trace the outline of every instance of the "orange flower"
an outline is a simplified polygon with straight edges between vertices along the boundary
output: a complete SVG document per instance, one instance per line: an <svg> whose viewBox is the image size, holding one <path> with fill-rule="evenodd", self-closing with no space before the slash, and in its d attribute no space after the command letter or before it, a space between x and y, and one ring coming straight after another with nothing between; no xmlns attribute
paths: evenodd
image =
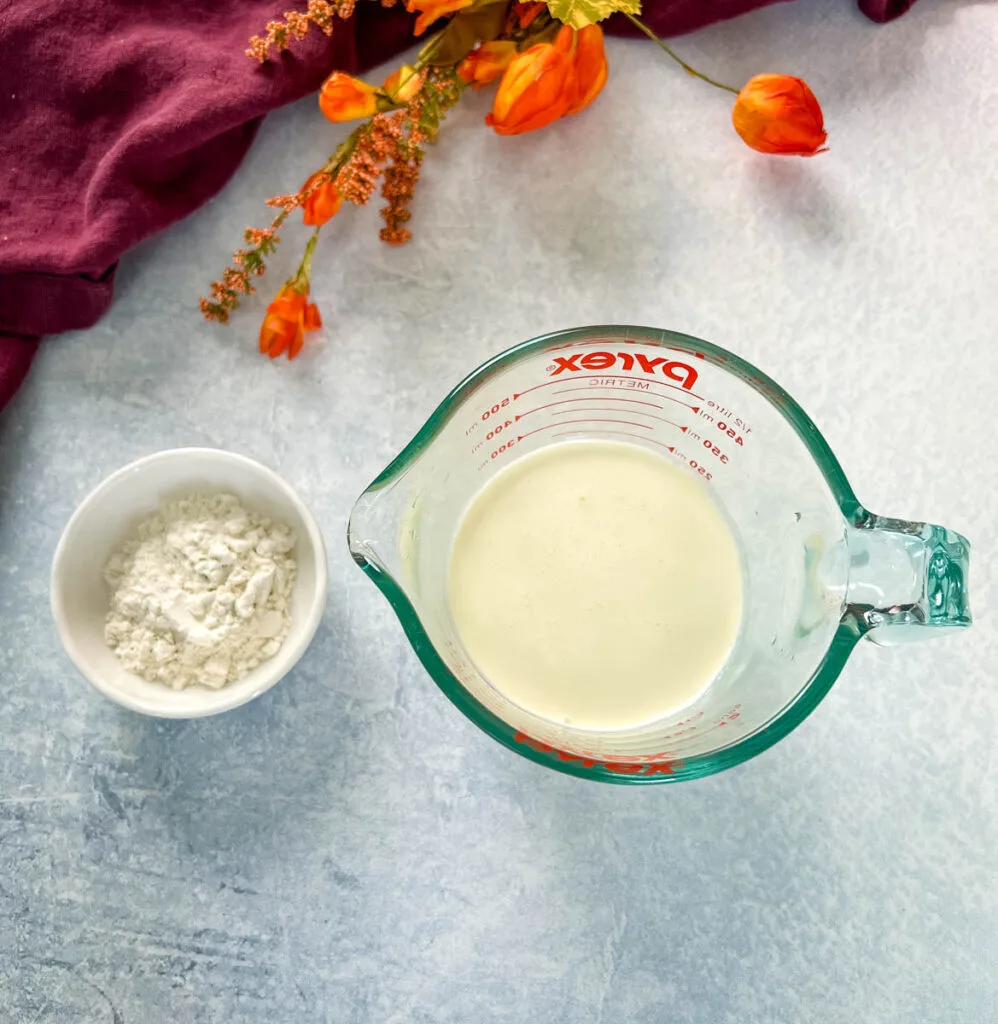
<svg viewBox="0 0 998 1024"><path fill-rule="evenodd" d="M512 41L497 40L482 44L470 52L458 66L457 71L460 78L467 84L474 84L475 90L492 81L503 73L516 55L516 43Z"/></svg>
<svg viewBox="0 0 998 1024"><path fill-rule="evenodd" d="M339 122L368 117L377 111L377 91L371 86L349 75L338 71L332 73L322 85L319 97L320 108L327 119L333 122Z"/></svg>
<svg viewBox="0 0 998 1024"><path fill-rule="evenodd" d="M331 219L338 211L342 203L342 198L334 183L327 179L315 187L303 204L303 221L305 225L318 227L323 225ZM318 172L309 178L302 187L302 191L308 190L323 172Z"/></svg>
<svg viewBox="0 0 998 1024"><path fill-rule="evenodd" d="M277 297L267 308L260 332L259 345L260 351L274 359L287 352L289 360L295 358L303 347L304 333L321 327L321 318L316 305L308 302L308 292L298 293L292 283L288 282L282 288Z"/></svg>
<svg viewBox="0 0 998 1024"><path fill-rule="evenodd" d="M423 34L429 26L442 17L455 12L471 5L474 0L407 0L406 9L411 13L417 11L421 12L415 24L414 35L419 36Z"/></svg>
<svg viewBox="0 0 998 1024"><path fill-rule="evenodd" d="M576 99L576 73L572 56L575 32L568 26L563 26L554 42L537 44L515 57L505 71L499 85L492 113L485 120L500 135L514 135L539 129L564 115Z"/></svg>
<svg viewBox="0 0 998 1024"><path fill-rule="evenodd" d="M604 45L603 30L597 25L588 25L577 32L574 63L577 80L577 97L566 114L575 114L589 105L601 91L607 81L608 69Z"/></svg>
<svg viewBox="0 0 998 1024"><path fill-rule="evenodd" d="M512 12L520 28L527 28L544 9L547 5L541 2L518 2L513 5Z"/></svg>
<svg viewBox="0 0 998 1024"><path fill-rule="evenodd" d="M733 125L739 136L753 149L771 154L810 156L822 151L827 137L823 124L823 115L817 100L805 82L795 77L773 74L762 74L752 78L739 93L732 112Z"/></svg>

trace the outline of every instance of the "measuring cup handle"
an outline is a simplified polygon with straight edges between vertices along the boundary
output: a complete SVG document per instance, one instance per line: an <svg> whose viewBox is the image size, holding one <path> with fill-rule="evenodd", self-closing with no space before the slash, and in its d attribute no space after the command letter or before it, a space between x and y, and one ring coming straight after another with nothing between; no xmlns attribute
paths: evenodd
<svg viewBox="0 0 998 1024"><path fill-rule="evenodd" d="M970 544L963 536L939 526L882 517L865 511L851 524L847 538L850 563L846 618L860 634L881 646L939 635L941 631L970 626L972 620L966 591Z"/></svg>

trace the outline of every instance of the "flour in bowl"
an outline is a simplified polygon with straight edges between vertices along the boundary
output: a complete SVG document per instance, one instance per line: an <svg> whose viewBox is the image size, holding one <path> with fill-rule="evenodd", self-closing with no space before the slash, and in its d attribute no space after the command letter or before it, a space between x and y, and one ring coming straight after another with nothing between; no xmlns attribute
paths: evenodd
<svg viewBox="0 0 998 1024"><path fill-rule="evenodd" d="M178 689L197 684L217 689L240 678L278 651L290 628L290 602L296 574L295 535L289 526L246 510L235 496L224 494L197 494L162 505L108 561L103 574L112 592L104 638L127 669L147 679Z"/></svg>

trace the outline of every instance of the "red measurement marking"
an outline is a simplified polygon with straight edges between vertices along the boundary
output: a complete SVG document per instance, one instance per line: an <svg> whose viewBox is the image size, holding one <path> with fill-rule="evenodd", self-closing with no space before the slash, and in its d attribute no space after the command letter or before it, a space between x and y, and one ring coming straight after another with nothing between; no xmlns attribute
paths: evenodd
<svg viewBox="0 0 998 1024"><path fill-rule="evenodd" d="M594 418L592 419L587 419L568 421L563 421L547 425L528 432L526 434L517 436L516 441L521 441L528 437L545 430L565 426L572 423L584 424L595 423L616 423L651 430L651 425L632 421L613 419Z"/></svg>
<svg viewBox="0 0 998 1024"><path fill-rule="evenodd" d="M586 412L612 412L616 411L612 409L594 408L588 408L584 409L564 410L556 410L552 415L568 414ZM651 413L640 412L639 414L647 416L658 421L663 422L676 427L686 434L688 428L665 418Z"/></svg>
<svg viewBox="0 0 998 1024"><path fill-rule="evenodd" d="M645 442L652 443L664 448L671 453L675 453L675 446L667 445L652 438L645 435L636 435L630 432L614 430L593 430L588 433L596 434L618 436L635 438ZM555 437L563 437L577 436L577 432L565 432L553 435ZM555 424L561 426L565 424Z"/></svg>
<svg viewBox="0 0 998 1024"><path fill-rule="evenodd" d="M670 745L670 752L680 751L700 742L704 736L736 720L740 717L739 713L736 709L742 706L737 704L726 717L711 723L705 729L699 730L694 726L687 729L682 729L670 735L676 739Z"/></svg>
<svg viewBox="0 0 998 1024"><path fill-rule="evenodd" d="M612 773L630 775L671 775L684 767L683 761L675 759L662 760L658 759L642 762L619 762L600 761L595 754L577 754L564 751L535 739L519 731L514 734L514 740L538 752L555 756L559 761L576 763L585 768L601 767Z"/></svg>
<svg viewBox="0 0 998 1024"><path fill-rule="evenodd" d="M604 401L615 401L648 406L653 408L660 409L665 408L661 405L653 402L646 402L638 400L612 396L607 398L569 399L552 402L532 409L521 414L515 415L514 419L517 421L535 412L545 409L560 405L597 400ZM577 390L591 391L591 389L586 388ZM563 412L569 412L572 410L563 410Z"/></svg>
<svg viewBox="0 0 998 1024"><path fill-rule="evenodd" d="M697 399L704 400L702 396L677 385L673 385L649 376L628 375L622 374L613 375L599 374L586 374L572 378L575 380L601 378L599 379L636 380L680 391L681 393ZM513 396L514 400L540 388L556 384L565 384L566 380L551 380L524 390L520 392L514 392Z"/></svg>
<svg viewBox="0 0 998 1024"><path fill-rule="evenodd" d="M675 396L667 394L656 395L654 397L675 402L689 409L695 413L700 413L700 407L688 405ZM569 388L554 392L554 394L562 394L574 392L587 392L592 396L599 389L592 386L587 387ZM626 401L629 399L616 399L612 396L607 395L592 399L595 400L617 400ZM524 393L518 393L517 396Z"/></svg>

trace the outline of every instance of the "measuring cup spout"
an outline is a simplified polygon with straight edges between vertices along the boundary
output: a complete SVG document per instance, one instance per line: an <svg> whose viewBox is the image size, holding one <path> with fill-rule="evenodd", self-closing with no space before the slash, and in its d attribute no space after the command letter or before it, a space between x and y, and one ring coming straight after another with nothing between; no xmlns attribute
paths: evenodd
<svg viewBox="0 0 998 1024"><path fill-rule="evenodd" d="M942 631L970 626L972 621L967 591L970 544L963 536L939 526L878 516L863 510L848 532L849 573L844 624L881 646L938 635Z"/></svg>
<svg viewBox="0 0 998 1024"><path fill-rule="evenodd" d="M354 561L367 571L373 568L382 571L391 572L395 554L397 550L398 522L398 510L393 506L391 485L384 487L371 487L360 496L351 511L347 531L348 546Z"/></svg>

